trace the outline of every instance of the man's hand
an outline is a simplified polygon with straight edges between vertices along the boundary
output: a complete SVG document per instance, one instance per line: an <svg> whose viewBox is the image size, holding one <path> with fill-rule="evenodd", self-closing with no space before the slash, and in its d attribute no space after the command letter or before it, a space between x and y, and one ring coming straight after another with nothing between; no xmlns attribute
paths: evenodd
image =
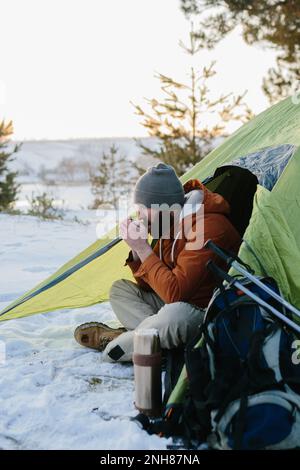
<svg viewBox="0 0 300 470"><path fill-rule="evenodd" d="M125 219L120 225L120 233L122 238L126 242L133 252L136 252L142 263L153 251L147 241L148 237L148 232L146 226L139 220Z"/></svg>

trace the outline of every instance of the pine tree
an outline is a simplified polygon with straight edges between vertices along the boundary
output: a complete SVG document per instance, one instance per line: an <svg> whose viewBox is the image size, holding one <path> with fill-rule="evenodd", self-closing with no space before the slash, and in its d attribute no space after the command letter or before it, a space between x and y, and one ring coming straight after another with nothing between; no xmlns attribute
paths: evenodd
<svg viewBox="0 0 300 470"><path fill-rule="evenodd" d="M9 171L9 164L13 159L13 154L18 151L19 147L18 145L15 145L12 151L8 151L7 148L10 138L13 133L13 126L11 121L6 124L3 120L0 124L0 211L11 209L16 199L19 186L16 181L17 172Z"/></svg>
<svg viewBox="0 0 300 470"><path fill-rule="evenodd" d="M181 0L181 7L187 18L199 18L199 24L195 33L201 47L211 49L221 40L238 26L241 28L244 40L248 45L257 44L278 51L277 60L277 67L270 68L263 80L263 90L272 103L288 96L298 91L300 78L300 0Z"/></svg>
<svg viewBox="0 0 300 470"><path fill-rule="evenodd" d="M220 136L224 137L229 123L233 121L245 122L253 116L250 110L243 100L245 94L238 96L232 94L222 95L215 99L211 98L208 83L211 77L215 76L214 62L198 71L192 66L189 73L189 83L183 83L162 74L157 75L164 96L162 100L153 99L147 100L148 107L147 111L138 105L134 104L136 114L142 117L142 123L149 135L158 139L158 148L149 147L137 140L138 144L142 150L144 155L149 155L173 166L179 176L200 161L212 149L215 139ZM193 58L199 53L200 48L192 28L190 34L190 46L185 46L181 41L180 46ZM211 116L215 117L216 124L206 125L202 122Z"/></svg>
<svg viewBox="0 0 300 470"><path fill-rule="evenodd" d="M133 183L132 164L123 156L119 153L118 149L114 144L109 148L109 152L103 152L101 160L94 172L90 174L90 180L92 187L92 192L95 196L95 200L91 208L96 209L102 205L107 204L112 205L115 210L118 208L118 204L120 197L129 194Z"/></svg>

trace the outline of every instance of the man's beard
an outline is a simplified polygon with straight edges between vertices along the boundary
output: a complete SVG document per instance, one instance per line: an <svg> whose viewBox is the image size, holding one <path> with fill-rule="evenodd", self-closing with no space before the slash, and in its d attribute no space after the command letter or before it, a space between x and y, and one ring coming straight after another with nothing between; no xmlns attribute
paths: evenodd
<svg viewBox="0 0 300 470"><path fill-rule="evenodd" d="M152 221L148 223L148 230L151 235L154 239L164 238L169 239L174 236L174 217L173 213L171 213L160 211Z"/></svg>

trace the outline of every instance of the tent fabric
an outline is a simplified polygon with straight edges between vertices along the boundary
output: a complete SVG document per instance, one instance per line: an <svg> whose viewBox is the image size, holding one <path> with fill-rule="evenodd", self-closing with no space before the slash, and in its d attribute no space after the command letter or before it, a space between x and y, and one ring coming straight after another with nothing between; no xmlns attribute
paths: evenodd
<svg viewBox="0 0 300 470"><path fill-rule="evenodd" d="M183 176L183 183L189 179L201 176L202 180L214 173L216 168L241 156L249 154L265 148L277 146L283 144L300 145L300 105L295 104L291 98L288 98L266 110L244 125L229 137L218 147L209 153L207 157L196 165Z"/></svg>
<svg viewBox="0 0 300 470"><path fill-rule="evenodd" d="M244 235L245 242L242 245L239 252L239 256L255 270L256 274L263 276L266 273L277 281L280 289L284 297L291 303L300 309L300 244L299 231L294 232L292 226L300 222L299 217L300 208L298 204L294 204L294 210L286 210L289 201L276 192L270 192L266 189L259 186L254 199L253 211L249 225ZM300 152L298 149L298 157L300 160ZM232 274L237 274L232 270ZM299 320L298 316L295 320ZM256 256L253 255L253 250Z"/></svg>
<svg viewBox="0 0 300 470"><path fill-rule="evenodd" d="M295 147L284 170L271 192L260 186L255 198L253 214L244 238L258 255L267 272L274 276L288 300L300 307L298 263L300 240L299 196L300 152L297 147L300 143L300 105L294 104L290 97L265 111L243 126L182 177L182 183L192 178L204 179L214 173L217 167L262 150L284 145L285 151L290 145ZM55 280L68 270L85 260L112 240L112 234L109 234L87 248L63 266L55 273L9 306L0 313L0 321L59 309L82 307L108 300L110 287L114 280L121 278L131 279L131 271L123 265L129 248L122 241L100 257L95 258L59 282L55 282L51 287L19 304L21 300ZM243 243L239 255L255 266L258 273L260 269L253 254L252 255Z"/></svg>
<svg viewBox="0 0 300 470"><path fill-rule="evenodd" d="M14 308L21 305L26 302L30 300L34 297L41 294L47 290L52 288L66 279L72 275L77 271L81 270L85 266L93 261L97 258L101 256L108 251L120 241L120 237L117 237L103 246L102 246L91 253L83 259L65 269L59 274L56 277L50 278L45 281L39 286L34 290L29 292L19 299L12 305L5 309L3 313L7 313Z"/></svg>
<svg viewBox="0 0 300 470"><path fill-rule="evenodd" d="M284 170L290 159L293 155L296 147L292 145L280 145L278 146L264 149L239 158L231 162L231 165L239 166L243 168L247 169L257 177L259 184L269 190L273 188Z"/></svg>
<svg viewBox="0 0 300 470"><path fill-rule="evenodd" d="M23 298L17 300L14 304L10 305L0 313L0 321L6 320L59 309L83 307L107 300L110 287L113 281L122 278L132 279L131 272L123 266L123 260L127 258L128 249L124 242L121 242L99 258L97 258L61 282L26 301L26 302L19 305L19 301ZM58 276L54 275L49 278L34 289L29 292L32 293ZM104 243L102 239L93 245L94 251L104 246L107 240ZM66 269L76 263L71 262L65 265ZM112 262L112 259L119 260L118 262ZM27 297L29 293L27 293L22 297ZM57 271L59 276L62 270ZM16 303L17 307L12 308Z"/></svg>

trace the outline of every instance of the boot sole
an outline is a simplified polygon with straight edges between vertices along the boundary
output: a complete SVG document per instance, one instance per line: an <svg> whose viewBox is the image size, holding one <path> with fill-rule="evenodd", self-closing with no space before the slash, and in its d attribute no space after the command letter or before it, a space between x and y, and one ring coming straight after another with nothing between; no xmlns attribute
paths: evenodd
<svg viewBox="0 0 300 470"><path fill-rule="evenodd" d="M112 328L105 324L100 322L87 322L77 327L74 332L74 337L76 341L77 342L82 346L88 347L88 348L96 350L101 351L101 348L98 347L88 346L82 343L76 336L80 334L80 333L84 333L85 330L93 327L100 328L105 332L115 332L119 330L120 334L126 331L126 329L124 328Z"/></svg>

